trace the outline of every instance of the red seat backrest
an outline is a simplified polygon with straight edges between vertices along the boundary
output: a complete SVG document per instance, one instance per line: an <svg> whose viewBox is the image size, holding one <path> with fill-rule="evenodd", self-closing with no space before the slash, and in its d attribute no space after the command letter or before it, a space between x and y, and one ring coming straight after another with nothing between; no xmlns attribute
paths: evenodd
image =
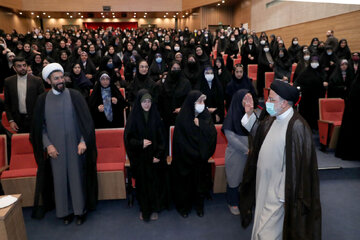
<svg viewBox="0 0 360 240"><path fill-rule="evenodd" d="M170 126L170 128L169 135L170 133L169 140L169 156L172 156L172 148L173 140L174 130L174 126Z"/></svg>
<svg viewBox="0 0 360 240"><path fill-rule="evenodd" d="M249 64L248 67L248 77L254 80L257 80L257 75L258 65L256 64Z"/></svg>
<svg viewBox="0 0 360 240"><path fill-rule="evenodd" d="M294 71L291 73L290 83L293 83Z"/></svg>
<svg viewBox="0 0 360 240"><path fill-rule="evenodd" d="M275 73L273 72L265 72L265 88L270 88L271 83L274 81L274 77Z"/></svg>
<svg viewBox="0 0 360 240"><path fill-rule="evenodd" d="M217 50L213 50L213 59L216 59L217 57Z"/></svg>
<svg viewBox="0 0 360 240"><path fill-rule="evenodd" d="M89 95L91 96L93 91L93 89L90 89L90 91Z"/></svg>
<svg viewBox="0 0 360 240"><path fill-rule="evenodd" d="M241 57L237 59L234 59L234 63L233 61L235 67L236 64L241 64Z"/></svg>
<svg viewBox="0 0 360 240"><path fill-rule="evenodd" d="M119 128L117 129L96 129L96 143L98 152L98 156L97 163L109 163L126 162L126 153L124 141L124 128Z"/></svg>
<svg viewBox="0 0 360 240"><path fill-rule="evenodd" d="M343 99L339 98L322 98L320 99L319 100L319 104L320 112L319 110L320 116L320 120L335 121L342 121L343 114L345 105Z"/></svg>
<svg viewBox="0 0 360 240"><path fill-rule="evenodd" d="M121 93L125 100L126 97L125 96L125 88L119 88L119 89Z"/></svg>
<svg viewBox="0 0 360 240"><path fill-rule="evenodd" d="M222 126L222 124L219 124L215 125L217 132L217 141L215 153L214 152L213 158L224 158L225 156L225 152L228 143L226 138L224 134L221 130Z"/></svg>
<svg viewBox="0 0 360 240"><path fill-rule="evenodd" d="M29 138L29 134L14 134L13 136L12 134L11 145L11 154L10 167L9 165L10 170L22 169L29 168L37 168L37 166L33 152L32 144L30 143Z"/></svg>
<svg viewBox="0 0 360 240"><path fill-rule="evenodd" d="M4 102L4 93L0 93L0 100L1 98Z"/></svg>
<svg viewBox="0 0 360 240"><path fill-rule="evenodd" d="M292 72L295 72L297 65L298 64L293 64L292 67Z"/></svg>
<svg viewBox="0 0 360 240"><path fill-rule="evenodd" d="M223 57L225 67L227 63L228 54L224 54Z"/></svg>
<svg viewBox="0 0 360 240"><path fill-rule="evenodd" d="M7 165L8 164L7 161L7 142L6 135L0 135L0 168L1 168Z"/></svg>

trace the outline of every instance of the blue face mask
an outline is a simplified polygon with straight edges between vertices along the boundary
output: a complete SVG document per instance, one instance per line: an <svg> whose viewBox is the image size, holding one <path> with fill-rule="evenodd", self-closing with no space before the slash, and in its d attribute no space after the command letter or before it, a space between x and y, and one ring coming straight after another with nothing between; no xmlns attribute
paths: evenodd
<svg viewBox="0 0 360 240"><path fill-rule="evenodd" d="M162 61L162 58L158 57L157 59L156 57L156 62L159 63L163 62Z"/></svg>
<svg viewBox="0 0 360 240"><path fill-rule="evenodd" d="M266 110L270 115L271 116L276 116L277 113L275 109L275 105L274 103L266 102Z"/></svg>
<svg viewBox="0 0 360 240"><path fill-rule="evenodd" d="M108 63L107 66L110 70L111 69L113 68L113 63Z"/></svg>

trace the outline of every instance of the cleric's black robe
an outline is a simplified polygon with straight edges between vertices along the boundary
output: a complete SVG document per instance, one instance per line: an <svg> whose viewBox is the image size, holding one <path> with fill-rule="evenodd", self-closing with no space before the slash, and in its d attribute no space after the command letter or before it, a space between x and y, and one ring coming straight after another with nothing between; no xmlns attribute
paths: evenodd
<svg viewBox="0 0 360 240"><path fill-rule="evenodd" d="M166 160L166 140L164 126L155 104L153 103L148 113L148 120L145 119L140 100L143 95L149 91L141 89L138 94L131 113L125 128L124 138L126 151L130 161L132 174L133 177L136 181L136 196L140 206L140 210L142 213L145 220L149 219L152 212L158 212L162 209L168 206L166 190L166 169L167 165ZM152 144L145 148L143 148L143 139L151 140ZM161 161L157 163L153 163L153 158L155 157Z"/></svg>
<svg viewBox="0 0 360 240"><path fill-rule="evenodd" d="M199 127L195 125L194 121L195 115L194 105L196 101L201 95L200 91L194 90L189 93L176 120L173 139L173 147L172 162L174 185L174 199L177 210L181 213L186 213L190 211L193 204L195 201L195 208L200 211L203 207L203 198L207 195L211 188L211 166L208 162L209 158L214 154L216 146L217 132L211 118L211 116L207 109L198 115L199 123Z"/></svg>
<svg viewBox="0 0 360 240"><path fill-rule="evenodd" d="M43 218L46 212L55 207L54 196L54 190L52 172L50 162L44 150L42 138L43 134L43 127L45 112L45 103L47 92L45 92L38 97L34 112L32 128L30 134L30 140L33 146L34 154L38 167L35 193L34 206L32 216L34 218ZM97 173L96 166L97 154L94 125L86 102L79 92L75 90L69 89L73 106L76 113L81 134L83 136L87 149L84 154L86 159L84 165L86 201L86 210L94 210L96 206L98 194Z"/></svg>
<svg viewBox="0 0 360 240"><path fill-rule="evenodd" d="M314 240L321 240L321 210L317 160L314 143L313 143L311 130L305 120L295 111L288 124L286 135L285 153L286 159L285 194L285 212L283 228L283 240L297 240L301 239ZM258 120L260 120L259 124L255 124L250 133L255 137L251 138L248 159L244 171L242 184L240 190L240 209L243 227L247 227L250 223L252 219L252 212L255 205L256 181L256 175L258 158L261 147L275 119L274 117L264 116L264 110Z"/></svg>

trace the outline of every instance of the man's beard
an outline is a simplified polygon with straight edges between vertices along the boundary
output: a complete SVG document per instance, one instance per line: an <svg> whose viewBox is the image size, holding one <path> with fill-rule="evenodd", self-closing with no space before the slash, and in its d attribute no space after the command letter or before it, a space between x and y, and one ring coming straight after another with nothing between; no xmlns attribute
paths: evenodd
<svg viewBox="0 0 360 240"><path fill-rule="evenodd" d="M63 92L65 89L65 83L59 83L57 84L53 84L52 86L54 89L55 90L59 92Z"/></svg>
<svg viewBox="0 0 360 240"><path fill-rule="evenodd" d="M23 71L21 71L17 72L18 75L22 77L26 75L27 73L27 71L25 70Z"/></svg>

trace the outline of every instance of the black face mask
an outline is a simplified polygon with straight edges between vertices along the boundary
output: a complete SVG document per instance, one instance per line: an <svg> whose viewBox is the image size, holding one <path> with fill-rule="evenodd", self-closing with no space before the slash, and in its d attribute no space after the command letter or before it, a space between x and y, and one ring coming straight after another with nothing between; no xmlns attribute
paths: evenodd
<svg viewBox="0 0 360 240"><path fill-rule="evenodd" d="M181 73L181 70L171 70L170 74L172 79L175 80L177 80L179 77Z"/></svg>

